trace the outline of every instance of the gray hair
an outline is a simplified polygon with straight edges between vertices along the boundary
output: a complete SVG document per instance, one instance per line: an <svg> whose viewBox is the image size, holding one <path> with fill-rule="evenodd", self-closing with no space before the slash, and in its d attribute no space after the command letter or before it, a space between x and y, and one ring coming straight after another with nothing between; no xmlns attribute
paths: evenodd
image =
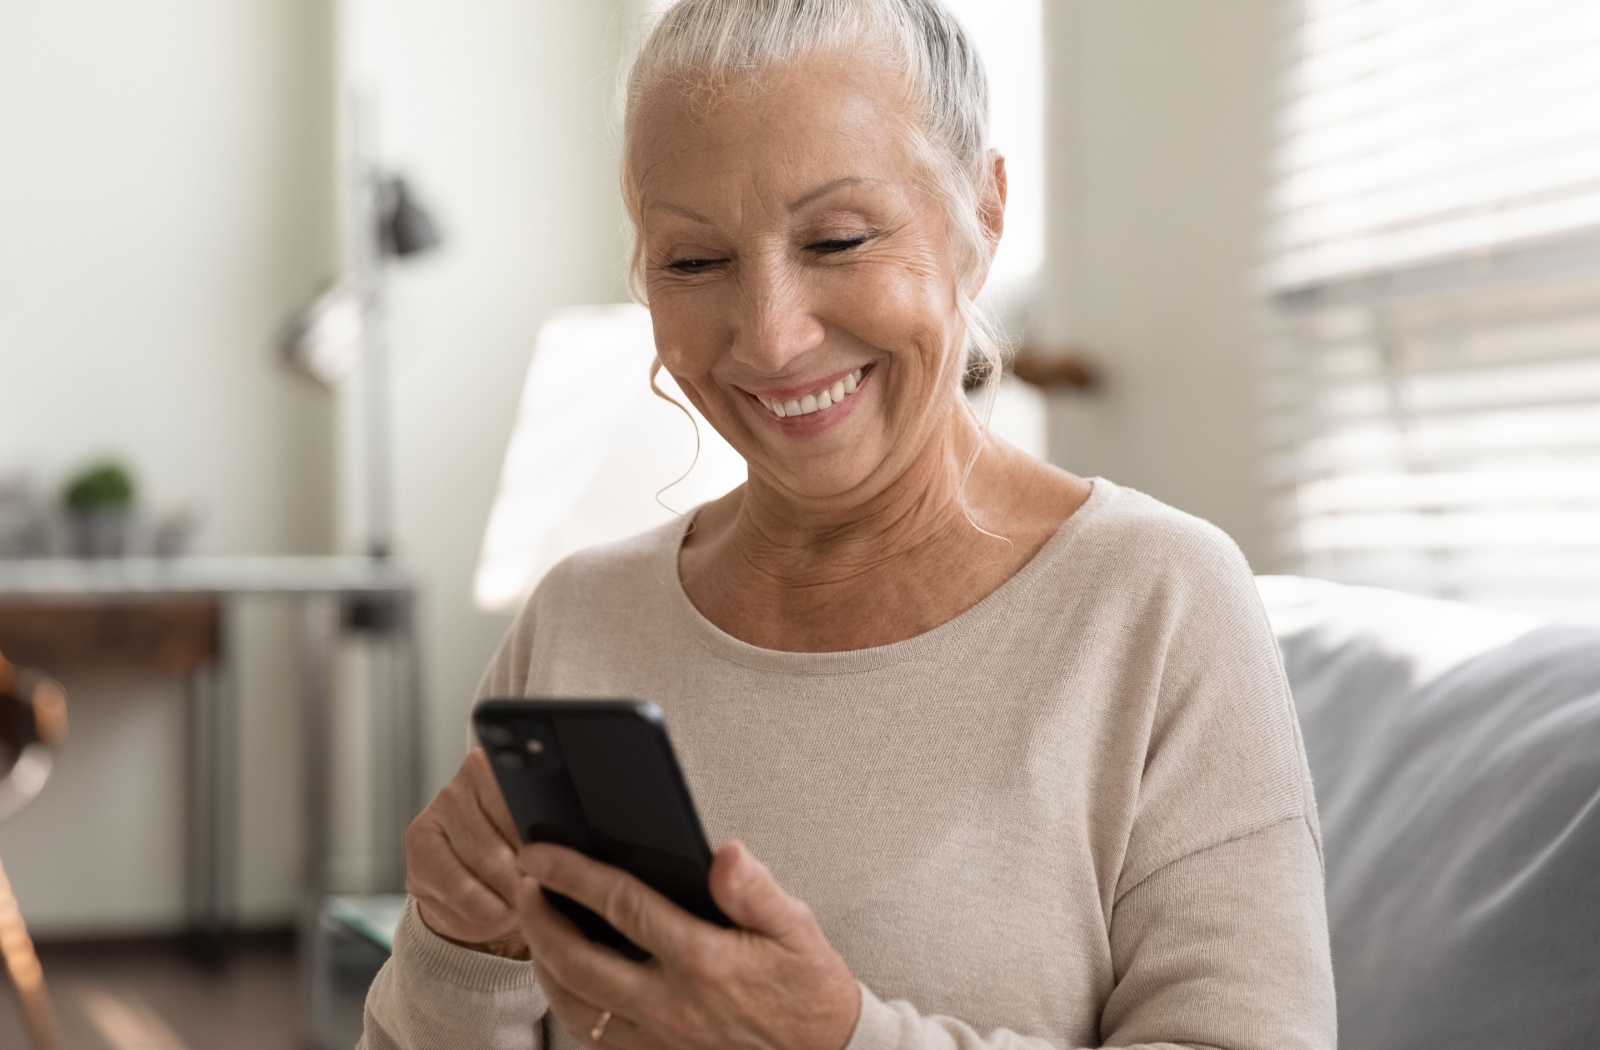
<svg viewBox="0 0 1600 1050"><path fill-rule="evenodd" d="M849 53L901 69L917 116L909 130L928 186L943 204L957 253L957 305L967 329L969 371L982 380L999 373L1005 347L997 325L974 303L978 283L995 244L981 217L982 197L988 186L988 84L981 60L965 29L940 0L679 0L661 16L629 69L623 96L623 194L636 233L641 221L639 185L630 149L647 101L665 85L688 91L712 78L755 82L764 71L814 53ZM628 275L635 295L644 303L642 246L636 236Z"/></svg>

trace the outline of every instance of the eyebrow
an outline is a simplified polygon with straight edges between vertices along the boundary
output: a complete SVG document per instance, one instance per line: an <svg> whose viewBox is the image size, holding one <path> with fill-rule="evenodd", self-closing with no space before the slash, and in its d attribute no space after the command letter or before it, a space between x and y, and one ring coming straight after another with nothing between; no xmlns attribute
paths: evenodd
<svg viewBox="0 0 1600 1050"><path fill-rule="evenodd" d="M667 202L653 201L644 206L646 210L663 210L706 225L712 225L711 220L703 215L689 208Z"/></svg>
<svg viewBox="0 0 1600 1050"><path fill-rule="evenodd" d="M788 205L788 211L793 213L820 198L839 189L849 186L870 184L876 181L857 176L846 176L829 181L809 191Z"/></svg>
<svg viewBox="0 0 1600 1050"><path fill-rule="evenodd" d="M858 176L844 176L825 183L807 192L789 204L786 209L792 213L835 191L849 186L877 184L877 180L872 180ZM646 210L663 210L705 225L713 225L712 220L698 212L684 206L662 201L653 201L644 206Z"/></svg>

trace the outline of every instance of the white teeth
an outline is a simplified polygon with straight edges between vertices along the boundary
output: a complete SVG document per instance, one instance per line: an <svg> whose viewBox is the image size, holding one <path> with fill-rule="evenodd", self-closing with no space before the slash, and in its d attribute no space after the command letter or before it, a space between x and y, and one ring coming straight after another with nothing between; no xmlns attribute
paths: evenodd
<svg viewBox="0 0 1600 1050"><path fill-rule="evenodd" d="M759 398L762 404L778 419L808 414L827 409L839 403L856 391L862 374L859 369L816 393L806 395L802 398L784 400Z"/></svg>

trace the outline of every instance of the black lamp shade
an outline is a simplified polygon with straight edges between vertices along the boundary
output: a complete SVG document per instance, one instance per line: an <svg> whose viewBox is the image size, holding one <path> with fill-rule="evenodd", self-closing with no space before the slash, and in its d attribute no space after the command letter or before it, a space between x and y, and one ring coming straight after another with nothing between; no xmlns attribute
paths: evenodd
<svg viewBox="0 0 1600 1050"><path fill-rule="evenodd" d="M405 257L429 251L440 243L440 238L432 218L412 197L408 186L402 177L395 176L387 180L385 208L380 223L380 230L385 253L397 257Z"/></svg>

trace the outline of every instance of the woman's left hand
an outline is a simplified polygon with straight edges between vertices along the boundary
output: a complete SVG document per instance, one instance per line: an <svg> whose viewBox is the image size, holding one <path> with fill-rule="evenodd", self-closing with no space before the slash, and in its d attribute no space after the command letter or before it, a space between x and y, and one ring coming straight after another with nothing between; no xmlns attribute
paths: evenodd
<svg viewBox="0 0 1600 1050"><path fill-rule="evenodd" d="M844 960L831 947L809 907L784 891L768 869L740 844L732 841L717 851L709 876L712 898L738 928L728 930L696 918L627 873L559 846L540 844L524 847L518 859L524 871L516 903L538 981L555 1016L586 1045L618 1050L684 1050L730 1046L841 1050L852 1036L860 1008L859 989ZM642 965L589 941L538 892L540 885L568 896L594 910L654 958ZM600 1038L591 1037L604 1016Z"/></svg>

